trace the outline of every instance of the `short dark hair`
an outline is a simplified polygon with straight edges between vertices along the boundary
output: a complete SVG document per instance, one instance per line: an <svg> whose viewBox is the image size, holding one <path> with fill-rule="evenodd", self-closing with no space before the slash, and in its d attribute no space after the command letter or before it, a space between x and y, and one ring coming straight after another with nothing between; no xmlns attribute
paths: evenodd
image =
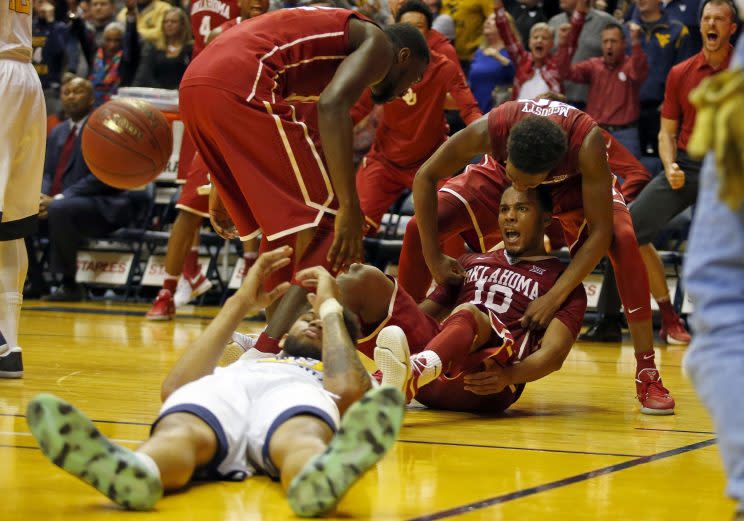
<svg viewBox="0 0 744 521"><path fill-rule="evenodd" d="M428 64L430 59L430 55L428 45L421 32L410 24L395 23L384 27L384 31L395 47L396 51L405 48L410 49L412 54L416 57Z"/></svg>
<svg viewBox="0 0 744 521"><path fill-rule="evenodd" d="M561 161L567 150L567 135L559 125L546 117L534 116L528 116L513 126L509 134L507 145L508 158L511 163L520 170L528 174L536 174L551 170Z"/></svg>
<svg viewBox="0 0 744 521"><path fill-rule="evenodd" d="M419 13L425 16L427 23L427 28L431 29L433 22L433 14L430 8L420 0L406 0L399 9L396 16L395 21L399 23L403 15L409 12L414 12Z"/></svg>
<svg viewBox="0 0 744 521"><path fill-rule="evenodd" d="M736 23L738 20L738 10L735 4L730 0L705 0L699 7L698 20L702 20L702 14L705 6L709 4L718 5L727 5L730 9L732 22Z"/></svg>
<svg viewBox="0 0 744 521"><path fill-rule="evenodd" d="M616 22L612 21L604 25L601 31L602 32L604 32L608 30L612 30L614 29L619 31L622 39L625 39L625 34L622 25Z"/></svg>

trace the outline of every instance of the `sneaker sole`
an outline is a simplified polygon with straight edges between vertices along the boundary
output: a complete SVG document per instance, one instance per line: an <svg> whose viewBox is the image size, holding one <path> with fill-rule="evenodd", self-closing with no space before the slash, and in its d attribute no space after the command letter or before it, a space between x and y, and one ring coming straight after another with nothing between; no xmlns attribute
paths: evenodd
<svg viewBox="0 0 744 521"><path fill-rule="evenodd" d="M190 296L190 301L194 300L211 289L213 287L213 283L208 279L204 278L206 279L201 283L196 288L192 289Z"/></svg>
<svg viewBox="0 0 744 521"><path fill-rule="evenodd" d="M647 415L657 416L674 415L674 409L652 409L642 406L640 408L640 412Z"/></svg>
<svg viewBox="0 0 744 521"><path fill-rule="evenodd" d="M687 345L691 342L687 341L681 341L676 339L669 335L666 335L665 338L667 344L676 345Z"/></svg>
<svg viewBox="0 0 744 521"><path fill-rule="evenodd" d="M390 385L402 391L405 391L405 387L411 376L410 351L405 334L401 328L397 326L388 326L381 330L376 340L376 346L374 350L374 360L377 367L382 373L382 385Z"/></svg>
<svg viewBox="0 0 744 521"><path fill-rule="evenodd" d="M90 485L119 505L131 510L150 510L162 496L163 490L159 477L155 475L140 462L132 451L113 444L102 435L88 418L68 403L52 395L42 394L32 399L27 408L27 422L31 432L38 442L42 453L56 465Z"/></svg>
<svg viewBox="0 0 744 521"><path fill-rule="evenodd" d="M175 316L176 315L146 315L146 320L153 321L166 321L173 320Z"/></svg>
<svg viewBox="0 0 744 521"><path fill-rule="evenodd" d="M6 366L9 365L13 367L13 370L0 370L0 378L7 379L18 379L22 378L24 374L22 358L22 351L20 347L16 347L9 350L4 356L0 357L0 364L3 360L6 362ZM5 343L1 348L7 346Z"/></svg>
<svg viewBox="0 0 744 521"><path fill-rule="evenodd" d="M320 515L333 509L351 487L361 476L384 456L394 443L402 425L404 412L402 392L390 386L381 386L368 391L363 398L349 408L342 419L340 428L323 453L310 460L292 481L287 492L288 503L296 515L303 517L312 517Z"/></svg>

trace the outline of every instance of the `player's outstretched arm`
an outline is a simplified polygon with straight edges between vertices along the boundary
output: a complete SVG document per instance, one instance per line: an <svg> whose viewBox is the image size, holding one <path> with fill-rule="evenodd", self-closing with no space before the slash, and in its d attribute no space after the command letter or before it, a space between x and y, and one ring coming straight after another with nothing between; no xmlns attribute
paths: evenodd
<svg viewBox="0 0 744 521"><path fill-rule="evenodd" d="M553 319L546 330L542 343L542 347L536 352L526 357L521 363L506 367L502 367L494 363L488 368L481 372L464 376L465 389L479 395L495 394L501 392L506 386L536 381L560 369L575 341L576 337L560 319Z"/></svg>
<svg viewBox="0 0 744 521"><path fill-rule="evenodd" d="M285 293L291 287L288 282L282 283L267 294L263 289L263 282L269 274L289 264L291 260L292 248L285 246L275 250L262 254L248 272L240 289L226 301L224 306L202 334L186 351L176 363L164 381L161 388L161 397L163 401L174 391L187 383L194 381L213 372L232 334L246 315L252 310L265 307L271 302Z"/></svg>
<svg viewBox="0 0 744 521"><path fill-rule="evenodd" d="M318 121L320 135L330 176L339 205L339 209L335 222L335 238L328 255L328 260L336 270L363 258L362 232L364 220L355 186L355 172L353 162L353 123L349 112L367 87L376 84L384 78L393 59L393 48L384 33L372 24L353 19L349 23L349 44L356 49L341 63L332 79L321 94L318 103Z"/></svg>
<svg viewBox="0 0 744 521"><path fill-rule="evenodd" d="M439 181L450 177L465 167L475 156L490 153L490 143L488 133L488 116L484 116L456 134L444 143L422 166L416 174L413 184L414 203L418 227L420 232L423 252L428 267L437 283L455 283L462 278L463 272L455 260L443 254L439 244L437 218L437 185Z"/></svg>
<svg viewBox="0 0 744 521"><path fill-rule="evenodd" d="M317 314L322 320L323 328L322 356L324 371L324 388L334 395L341 415L355 402L363 396L372 386L371 378L358 356L355 344L350 335L345 322L343 306L339 303L340 292L336 279L324 268L319 266L300 271L295 275L298 282L313 293L308 294L308 299Z"/></svg>

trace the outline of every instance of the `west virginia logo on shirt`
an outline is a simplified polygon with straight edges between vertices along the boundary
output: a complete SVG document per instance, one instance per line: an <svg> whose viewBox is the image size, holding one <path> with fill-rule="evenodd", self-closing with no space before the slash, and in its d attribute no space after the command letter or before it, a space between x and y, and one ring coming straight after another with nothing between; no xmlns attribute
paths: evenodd
<svg viewBox="0 0 744 521"><path fill-rule="evenodd" d="M417 101L417 95L410 87L402 97L402 99L407 105L411 106L416 105Z"/></svg>
<svg viewBox="0 0 744 521"><path fill-rule="evenodd" d="M671 38L671 34L667 34L655 33L658 42L660 47L663 48L667 46L670 42Z"/></svg>

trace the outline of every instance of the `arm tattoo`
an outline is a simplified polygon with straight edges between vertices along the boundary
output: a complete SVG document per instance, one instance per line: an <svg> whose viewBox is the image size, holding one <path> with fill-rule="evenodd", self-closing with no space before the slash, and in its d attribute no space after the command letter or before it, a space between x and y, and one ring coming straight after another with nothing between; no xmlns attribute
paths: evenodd
<svg viewBox="0 0 744 521"><path fill-rule="evenodd" d="M343 316L335 314L331 314L323 319L323 363L325 379L330 383L334 380L343 379L353 382L365 390L371 388L371 378L358 356L354 343L351 339L344 323Z"/></svg>

